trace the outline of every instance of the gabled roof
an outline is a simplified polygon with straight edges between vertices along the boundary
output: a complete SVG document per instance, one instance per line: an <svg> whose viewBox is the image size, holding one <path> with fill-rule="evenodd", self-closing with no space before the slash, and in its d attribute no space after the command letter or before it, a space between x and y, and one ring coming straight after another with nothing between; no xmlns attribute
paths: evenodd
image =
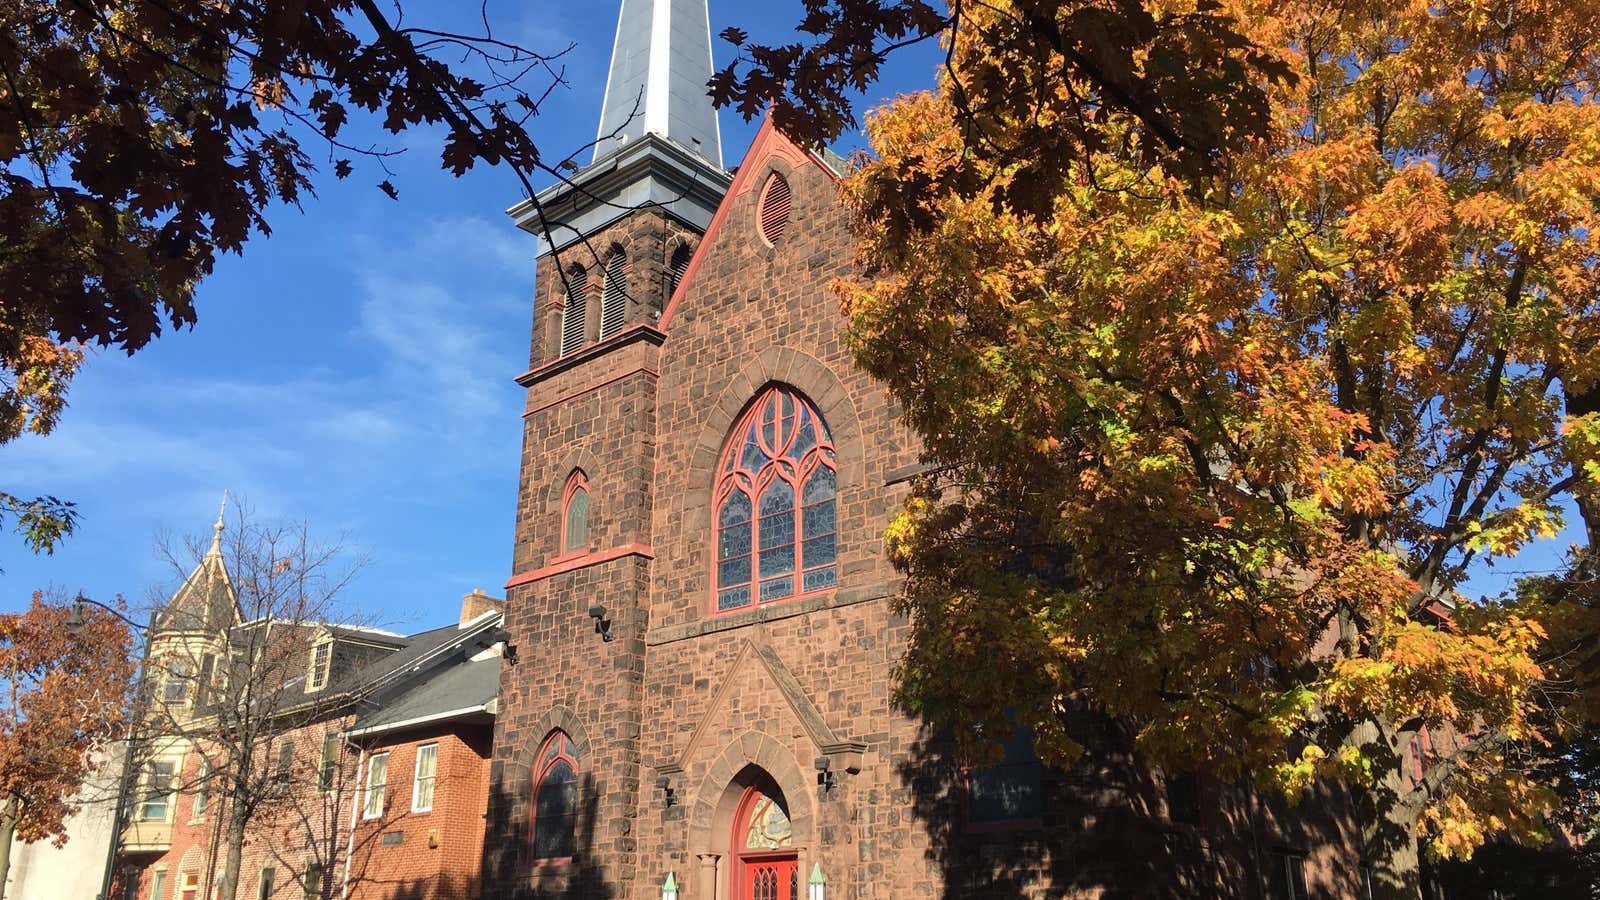
<svg viewBox="0 0 1600 900"><path fill-rule="evenodd" d="M846 170L843 159L830 151L809 151L799 146L776 128L769 113L764 119L721 201L663 312L655 328L662 332L669 332L671 321L685 293L694 282L699 267L716 240L732 206L746 193L762 188L757 179L764 175L768 159L780 157L794 169L810 164L815 165L834 181L841 178Z"/></svg>
<svg viewBox="0 0 1600 900"><path fill-rule="evenodd" d="M418 680L407 690L385 699L381 706L358 715L349 733L359 735L461 718L486 718L489 714L485 708L497 697L500 671L500 656L492 655L479 659L464 657L427 678Z"/></svg>

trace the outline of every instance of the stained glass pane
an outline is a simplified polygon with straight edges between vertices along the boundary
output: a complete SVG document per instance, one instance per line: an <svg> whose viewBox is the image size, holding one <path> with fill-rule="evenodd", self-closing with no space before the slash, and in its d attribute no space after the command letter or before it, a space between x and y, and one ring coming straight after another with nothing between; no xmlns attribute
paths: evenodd
<svg viewBox="0 0 1600 900"><path fill-rule="evenodd" d="M589 497L587 491L581 488L573 493L568 504L565 527L566 537L563 552L569 552L588 546L588 525Z"/></svg>
<svg viewBox="0 0 1600 900"><path fill-rule="evenodd" d="M829 500L818 504L806 506L803 515L803 529L802 536L808 539L823 535L828 535L836 532L836 507L834 501Z"/></svg>
<svg viewBox="0 0 1600 900"><path fill-rule="evenodd" d="M765 603L791 596L794 592L794 580L792 575L784 575L778 578L762 582L760 589L760 601Z"/></svg>
<svg viewBox="0 0 1600 900"><path fill-rule="evenodd" d="M780 480L770 485L762 495L760 506L760 513L763 519L773 514L794 509L794 491L788 483ZM762 546L767 546L765 539ZM762 533L765 534L765 526Z"/></svg>
<svg viewBox="0 0 1600 900"><path fill-rule="evenodd" d="M767 457L756 440L754 427L752 427L742 448L738 467L753 472L758 470L767 462Z"/></svg>
<svg viewBox="0 0 1600 900"><path fill-rule="evenodd" d="M796 438L787 454L789 458L797 461L801 460L806 452L817 445L815 428L809 420L802 425Z"/></svg>
<svg viewBox="0 0 1600 900"><path fill-rule="evenodd" d="M829 565L823 568L806 571L803 576L803 590L807 592L828 588L836 585L836 571L834 566Z"/></svg>
<svg viewBox="0 0 1600 900"><path fill-rule="evenodd" d="M718 610L734 609L749 605L750 601L750 588L748 584L737 587L721 590L718 595Z"/></svg>
<svg viewBox="0 0 1600 900"><path fill-rule="evenodd" d="M835 536L831 533L805 541L803 547L803 565L808 569L822 565L833 564L836 555Z"/></svg>
<svg viewBox="0 0 1600 900"><path fill-rule="evenodd" d="M747 849L776 849L789 846L792 842L792 827L788 816L776 801L764 794L760 794L750 808L745 845Z"/></svg>
<svg viewBox="0 0 1600 900"><path fill-rule="evenodd" d="M718 566L718 584L724 586L744 584L750 580L751 574L751 558L748 553L743 556L735 557L721 561Z"/></svg>
<svg viewBox="0 0 1600 900"><path fill-rule="evenodd" d="M578 783L574 772L566 760L557 760L540 781L535 806L534 842L535 857L542 859L574 856L575 851L575 825L578 797Z"/></svg>
<svg viewBox="0 0 1600 900"><path fill-rule="evenodd" d="M721 527L719 534L719 559L727 559L741 555L748 555L751 549L751 524L746 521L735 525Z"/></svg>
<svg viewBox="0 0 1600 900"><path fill-rule="evenodd" d="M749 522L751 517L751 504L748 496L741 491L735 491L725 499L719 515L719 524L724 527L734 523Z"/></svg>
<svg viewBox="0 0 1600 900"><path fill-rule="evenodd" d="M806 482L803 494L803 504L807 506L834 498L836 490L836 474L832 469L825 467L819 467Z"/></svg>
<svg viewBox="0 0 1600 900"><path fill-rule="evenodd" d="M759 570L761 578L767 578L794 572L795 565L795 548L793 543L770 550L764 550L760 553ZM762 594L765 598L765 589Z"/></svg>

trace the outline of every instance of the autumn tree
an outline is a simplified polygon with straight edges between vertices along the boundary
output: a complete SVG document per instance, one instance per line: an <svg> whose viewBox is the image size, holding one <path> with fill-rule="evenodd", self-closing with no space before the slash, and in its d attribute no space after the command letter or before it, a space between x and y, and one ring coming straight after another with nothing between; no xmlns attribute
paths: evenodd
<svg viewBox="0 0 1600 900"><path fill-rule="evenodd" d="M416 20L399 3L353 0L207 2L202 0L0 0L0 444L26 430L45 435L53 426L87 345L136 352L165 329L195 325L195 291L223 253L241 253L252 236L270 234L269 216L277 206L299 206L312 195L318 164L341 180L360 170L390 197L398 195L384 161L399 151L351 134L358 118L393 133L424 126L444 131L440 166L458 176L479 163L504 164L532 199L534 179L568 177L561 164L586 147L542 148L526 127L551 93L566 86L562 46L536 52L504 39L491 30L487 6L469 32ZM76 524L76 509L61 499L0 493L0 523L16 527L34 550L48 550Z"/></svg>
<svg viewBox="0 0 1600 900"><path fill-rule="evenodd" d="M888 533L888 553L907 578L901 605L914 625L896 687L899 704L955 734L964 754L982 761L1015 720L1033 728L1043 756L1065 762L1078 752L1062 722L1070 699L1133 722L1140 751L1157 764L1246 773L1293 796L1315 778L1346 783L1358 801L1365 852L1380 896L1417 896L1420 841L1437 856L1465 856L1492 833L1539 840L1553 795L1537 776L1555 740L1588 718L1595 672L1594 499L1600 489L1600 257L1599 11L1584 2L1311 3L1140 4L1155 20L1203 14L1245 43L1221 42L1262 102L1260 131L1230 113L1201 165L1063 47L1040 47L1030 35L1070 27L1081 6L963 5L937 91L895 99L868 122L872 153L844 185L859 237L863 275L839 285L859 363L884 381L921 439L927 469ZM1570 527L1577 541L1553 578L1490 597L1468 594L1494 566ZM1438 755L1419 779L1401 767L1409 744L1426 730ZM1159 51L1132 64L1147 75L1163 67Z"/></svg>
<svg viewBox="0 0 1600 900"><path fill-rule="evenodd" d="M114 613L87 604L82 608L82 622L69 624L73 609L35 592L27 611L0 616L0 771L0 892L3 896L13 838L28 842L51 839L59 846L66 841L65 821L79 809L80 791L106 761L108 746L121 737L133 669L131 632Z"/></svg>
<svg viewBox="0 0 1600 900"><path fill-rule="evenodd" d="M216 823L212 883L219 900L233 900L238 889L244 846L252 835L300 824L285 845L338 853L345 849L332 839L348 809L357 774L342 742L332 748L331 769L304 760L318 757L326 729L312 727L336 717L353 699L344 692L306 683L315 666L311 649L331 621L350 621L341 595L362 564L340 545L317 543L307 526L266 524L240 512L227 529L220 517L210 547L186 560L182 553L166 550L177 571L188 573L177 591L156 610L146 666L145 704L139 722L140 768L146 773L139 791L166 804L179 795L204 796L208 817ZM328 878L340 869L341 855L321 859ZM323 680L339 675L322 669Z"/></svg>

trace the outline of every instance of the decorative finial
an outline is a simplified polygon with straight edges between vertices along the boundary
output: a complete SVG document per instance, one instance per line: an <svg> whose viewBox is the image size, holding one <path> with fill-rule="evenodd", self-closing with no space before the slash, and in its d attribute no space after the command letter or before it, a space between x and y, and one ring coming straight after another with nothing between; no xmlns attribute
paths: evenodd
<svg viewBox="0 0 1600 900"><path fill-rule="evenodd" d="M223 495L218 517L214 526L214 535L209 554L221 554L220 545L222 533L225 527L225 513L228 496L226 489Z"/></svg>

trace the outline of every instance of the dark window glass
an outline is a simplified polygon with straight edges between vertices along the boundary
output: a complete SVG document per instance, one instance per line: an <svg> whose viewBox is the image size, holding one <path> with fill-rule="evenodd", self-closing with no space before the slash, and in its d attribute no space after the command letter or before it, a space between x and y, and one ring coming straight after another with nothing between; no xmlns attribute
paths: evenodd
<svg viewBox="0 0 1600 900"><path fill-rule="evenodd" d="M274 891L275 870L269 867L261 869L258 891L258 900L270 900Z"/></svg>
<svg viewBox="0 0 1600 900"><path fill-rule="evenodd" d="M568 500L565 525L565 545L562 552L573 552L588 546L588 530L589 496L586 489L579 487L573 491Z"/></svg>
<svg viewBox="0 0 1600 900"><path fill-rule="evenodd" d="M338 736L330 734L326 736L322 746L321 758L318 773L318 784L319 790L326 791L331 790L333 784L336 764L338 756Z"/></svg>
<svg viewBox="0 0 1600 900"><path fill-rule="evenodd" d="M1198 775L1190 772L1169 775L1166 780L1166 792L1169 820L1176 824L1200 825L1200 797Z"/></svg>
<svg viewBox="0 0 1600 900"><path fill-rule="evenodd" d="M1309 900L1304 873L1304 855L1287 852L1274 853L1274 885L1273 896L1274 900Z"/></svg>
<svg viewBox="0 0 1600 900"><path fill-rule="evenodd" d="M536 859L568 858L575 855L575 831L578 802L578 782L572 766L564 759L557 759L546 771L537 788L534 833L534 855Z"/></svg>
<svg viewBox="0 0 1600 900"><path fill-rule="evenodd" d="M1003 760L991 768L971 771L968 776L969 818L975 824L1035 819L1041 817L1043 804L1042 767L1034 750L1032 729L1017 725L1005 742Z"/></svg>

